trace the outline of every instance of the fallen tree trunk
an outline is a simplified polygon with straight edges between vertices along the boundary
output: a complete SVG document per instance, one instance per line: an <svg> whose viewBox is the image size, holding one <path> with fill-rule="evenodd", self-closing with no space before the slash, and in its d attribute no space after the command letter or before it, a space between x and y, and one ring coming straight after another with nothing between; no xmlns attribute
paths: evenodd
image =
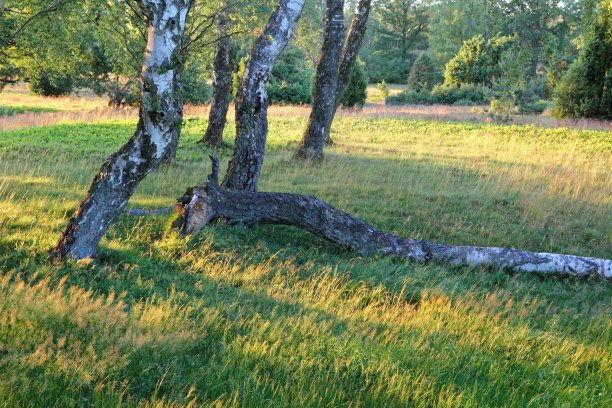
<svg viewBox="0 0 612 408"><path fill-rule="evenodd" d="M337 244L366 255L376 253L419 261L439 261L452 264L487 265L504 267L519 271L584 276L612 277L612 260L578 256L530 252L504 248L460 246L447 245L406 238L383 232L361 220L335 208L314 196L283 193L262 193L227 189L219 186L218 179L219 161L212 155L213 168L207 182L191 188L178 201L184 207L181 215L173 222L173 226L178 228L185 234L196 233L211 221L220 219L232 224L270 224L294 226Z"/></svg>

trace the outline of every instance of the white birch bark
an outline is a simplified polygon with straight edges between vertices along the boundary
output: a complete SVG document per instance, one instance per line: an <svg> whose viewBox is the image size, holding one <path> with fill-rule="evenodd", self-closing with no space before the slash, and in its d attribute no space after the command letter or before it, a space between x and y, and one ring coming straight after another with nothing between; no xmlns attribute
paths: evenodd
<svg viewBox="0 0 612 408"><path fill-rule="evenodd" d="M68 223L53 251L56 256L77 259L90 258L95 255L99 242L118 215L122 213L128 201L141 180L155 168L176 141L182 121L183 109L180 88L180 75L181 69L179 55L183 38L186 17L192 0L142 0L138 2L147 20L148 30L148 39L141 76L142 80L142 101L137 128L132 138L103 164L93 181L87 194Z"/></svg>

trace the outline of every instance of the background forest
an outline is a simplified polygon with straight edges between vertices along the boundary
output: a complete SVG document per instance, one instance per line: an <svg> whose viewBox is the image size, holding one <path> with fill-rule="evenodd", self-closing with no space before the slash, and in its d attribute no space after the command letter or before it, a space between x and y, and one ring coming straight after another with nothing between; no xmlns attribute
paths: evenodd
<svg viewBox="0 0 612 408"><path fill-rule="evenodd" d="M546 100L556 100L553 114L559 116L612 118L612 56L612 20L609 1L583 0L460 0L456 1L398 0L373 1L366 35L351 87L342 103L346 106L364 106L366 83L398 84L407 85L406 91L387 99L388 103L448 104L467 105L491 103L491 113L502 119L512 113L540 113L547 107ZM18 5L4 1L0 24L3 41L0 57L0 86L20 80L28 82L30 91L39 95L59 95L85 89L107 97L112 106L140 103L137 78L145 39L143 21L133 1L104 0L60 1L53 13L38 17L36 24L27 26L16 36L11 36L30 13L48 4L41 0L25 0ZM185 101L196 105L210 99L211 66L215 40L213 30L215 16L221 11L231 14L231 62L234 72L234 96L253 40L262 29L274 2L237 1L222 7L214 2L198 2L191 18L184 76ZM324 1L308 0L294 36L274 68L268 87L271 103L304 104L312 102L313 79L322 42ZM346 22L354 8L354 0L346 2Z"/></svg>

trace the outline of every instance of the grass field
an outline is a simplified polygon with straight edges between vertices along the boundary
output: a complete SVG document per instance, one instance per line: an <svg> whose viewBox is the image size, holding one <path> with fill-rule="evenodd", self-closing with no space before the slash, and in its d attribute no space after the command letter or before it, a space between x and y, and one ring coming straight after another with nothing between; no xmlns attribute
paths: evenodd
<svg viewBox="0 0 612 408"><path fill-rule="evenodd" d="M224 406L472 407L608 407L612 402L612 287L606 282L504 272L500 270L412 263L392 258L364 258L295 229L269 226L252 229L215 225L188 239L168 229L173 217L121 217L103 240L95 262L53 262L46 256L104 159L132 135L136 121L129 119L91 123L68 123L10 130L0 134L0 407L165 407ZM289 160L308 118L289 109L271 116L267 152L259 190L314 194L388 232L445 243L498 246L612 258L612 132L437 122L340 115L333 128L334 145L322 163L306 164ZM178 151L179 166L156 170L141 185L129 205L152 208L170 205L188 187L203 181L210 168L206 149L196 143L206 126L205 119L188 117ZM225 167L232 148L215 149ZM230 120L225 141L232 143L234 129Z"/></svg>

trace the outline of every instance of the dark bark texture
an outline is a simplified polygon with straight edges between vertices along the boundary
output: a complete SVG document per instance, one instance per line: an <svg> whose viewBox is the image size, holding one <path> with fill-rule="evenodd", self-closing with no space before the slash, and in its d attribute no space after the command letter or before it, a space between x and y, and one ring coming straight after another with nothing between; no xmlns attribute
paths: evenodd
<svg viewBox="0 0 612 408"><path fill-rule="evenodd" d="M94 178L87 194L68 223L53 251L56 256L77 259L90 258L95 255L99 242L118 215L122 213L128 201L141 180L154 169L177 143L183 114L181 92L179 54L184 31L185 20L190 4L190 0L141 0L139 4L147 20L148 30L148 40L141 77L142 81L142 101L137 128L131 139L115 153L107 159Z"/></svg>
<svg viewBox="0 0 612 408"><path fill-rule="evenodd" d="M226 187L240 190L257 191L257 185L264 157L268 126L267 114L268 98L266 87L273 67L280 54L286 45L301 14L305 0L280 0L278 7L272 14L262 34L256 41L246 64L243 78L236 99L236 139L232 158L229 163L226 175L223 183Z"/></svg>
<svg viewBox="0 0 612 408"><path fill-rule="evenodd" d="M188 189L185 195L177 200L183 205L183 212L172 224L186 234L196 233L212 220L223 220L231 224L257 225L262 224L291 225L364 255L379 253L383 255L396 256L422 262L438 261L443 263L499 266L519 271L582 276L612 277L612 260L567 255L527 252L514 249L487 247L452 246L405 238L381 231L363 221L335 208L314 196L280 193L259 193L221 188L217 182L219 162L216 157L212 156L213 169L206 183Z"/></svg>
<svg viewBox="0 0 612 408"><path fill-rule="evenodd" d="M313 104L305 132L300 145L295 154L295 158L308 159L317 159L322 157L325 138L329 133L329 127L332 122L332 117L335 106L335 98L338 81L338 66L344 38L344 0L327 0L324 37L321 53L317 69Z"/></svg>
<svg viewBox="0 0 612 408"><path fill-rule="evenodd" d="M334 92L335 98L333 105L328 107L328 111L319 117L326 120L325 125L318 127L324 129L324 132L319 132L311 131L310 126L311 122L310 119L302 142L298 150L295 155L296 158L315 159L319 159L323 158L324 143L331 144L332 140L330 136L330 132L334 117L344 92L349 84L352 76L353 69L359 53L366 32L368 19L371 6L371 0L358 0L348 34L345 39L343 47L335 68L336 87ZM315 86L318 90L320 78L317 73L317 82ZM310 116L315 112L316 104L316 99ZM325 46L322 50L321 60L323 60L325 51ZM309 149L308 154L304 154L307 147Z"/></svg>
<svg viewBox="0 0 612 408"><path fill-rule="evenodd" d="M227 113L230 101L231 85L232 85L230 61L230 39L229 34L230 24L230 20L227 14L223 12L218 16L217 23L217 41L214 53L213 64L213 90L212 94L208 125L205 133L200 142L213 146L220 146L224 143L222 137L226 121Z"/></svg>
<svg viewBox="0 0 612 408"><path fill-rule="evenodd" d="M346 89L350 82L354 66L357 60L358 55L364 39L367 28L367 23L371 6L371 0L358 0L349 31L343 48L338 67L338 85L336 89L335 102L334 111L332 115L332 121L337 108Z"/></svg>

